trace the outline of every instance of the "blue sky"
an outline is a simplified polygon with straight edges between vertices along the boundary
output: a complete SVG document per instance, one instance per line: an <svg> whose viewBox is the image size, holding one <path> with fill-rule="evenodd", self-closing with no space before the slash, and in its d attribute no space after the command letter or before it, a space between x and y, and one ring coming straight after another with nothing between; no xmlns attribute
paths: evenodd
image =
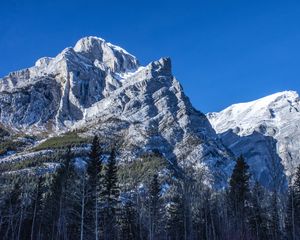
<svg viewBox="0 0 300 240"><path fill-rule="evenodd" d="M257 98L283 90L295 90L300 92L300 1L241 0L237 1L231 0L166 1L160 0L143 1L127 0L104 1L100 0L47 1L27 0L8 0L0 2L0 73L1 77L14 70L32 66L37 59L43 56L54 56L67 46L73 46L80 37L91 35L98 36L123 47L138 58L142 64L146 64L163 56L170 56L172 59L174 76L180 81L195 107L204 112L220 110L233 103L253 100Z"/></svg>

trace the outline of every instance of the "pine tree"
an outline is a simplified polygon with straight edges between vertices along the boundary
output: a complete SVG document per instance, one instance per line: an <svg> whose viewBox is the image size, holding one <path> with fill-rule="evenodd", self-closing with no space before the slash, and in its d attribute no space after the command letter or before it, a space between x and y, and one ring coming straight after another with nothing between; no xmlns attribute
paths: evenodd
<svg viewBox="0 0 300 240"><path fill-rule="evenodd" d="M86 222L88 231L87 232L87 236L94 236L94 239L97 240L99 239L100 229L100 221L99 217L100 205L100 192L102 188L103 183L102 182L103 177L102 174L102 151L100 147L99 138L95 136L92 143L91 150L89 154L89 160L87 166L87 174L88 178L87 181L87 185L88 189L87 190L88 194L87 194L85 215L87 220Z"/></svg>
<svg viewBox="0 0 300 240"><path fill-rule="evenodd" d="M107 240L116 239L117 225L116 217L117 212L119 192L118 183L117 172L118 170L116 160L116 153L115 148L113 148L108 159L107 163L105 167L104 184L102 194L102 199L104 204L103 209L104 207L104 217L103 221L104 229L104 239Z"/></svg>
<svg viewBox="0 0 300 240"><path fill-rule="evenodd" d="M298 239L300 235L300 164L297 168L295 175L294 183L289 186L289 191L287 203L286 216L285 222L286 228L286 234L288 238L294 240L294 239Z"/></svg>
<svg viewBox="0 0 300 240"><path fill-rule="evenodd" d="M71 147L70 146L67 150L62 163L53 177L52 181L50 184L49 190L44 199L43 210L43 221L41 227L43 232L41 234L42 238L49 239L67 239L74 234L72 227L73 214L73 210L74 203L72 198L70 198L72 191L72 187L76 178L75 168L72 159Z"/></svg>
<svg viewBox="0 0 300 240"><path fill-rule="evenodd" d="M43 186L45 179L44 177L40 176L40 178L39 176L35 185L35 188L33 196L33 200L32 205L33 203L32 219L31 228L30 239L33 240L38 238L38 230L39 222L40 224L42 218L41 214L42 206L42 202Z"/></svg>
<svg viewBox="0 0 300 240"><path fill-rule="evenodd" d="M137 219L137 213L134 205L132 201L130 199L125 201L121 209L121 212L119 221L120 227L120 239L125 240L133 240L138 239Z"/></svg>
<svg viewBox="0 0 300 240"><path fill-rule="evenodd" d="M262 186L257 182L256 182L251 193L250 204L251 204L250 209L249 218L251 230L253 238L260 240L263 240L268 238L268 226L267 211L264 205L265 203L264 190Z"/></svg>
<svg viewBox="0 0 300 240"><path fill-rule="evenodd" d="M295 199L294 198L295 202L295 232L297 236L300 236L300 164L297 168L295 176L294 187L293 186L294 191Z"/></svg>
<svg viewBox="0 0 300 240"><path fill-rule="evenodd" d="M17 236L17 228L16 228L18 221L18 209L20 209L21 203L21 183L19 178L16 178L12 184L13 185L11 190L10 191L7 195L2 206L1 214L3 219L2 220L1 232L0 232L3 239L8 239L6 240L15 239Z"/></svg>
<svg viewBox="0 0 300 240"><path fill-rule="evenodd" d="M149 190L149 210L150 226L150 230L149 239L151 240L156 239L156 236L158 229L159 212L160 208L160 190L161 192L160 184L158 180L158 175L156 174L154 174L150 183Z"/></svg>
<svg viewBox="0 0 300 240"><path fill-rule="evenodd" d="M270 214L270 227L271 235L272 239L276 240L281 239L280 222L279 215L278 196L277 191L273 191L271 195L271 199Z"/></svg>
<svg viewBox="0 0 300 240"><path fill-rule="evenodd" d="M172 197L170 202L166 205L165 210L165 228L167 235L167 239L170 240L179 240L184 238L184 206L182 197L177 191Z"/></svg>
<svg viewBox="0 0 300 240"><path fill-rule="evenodd" d="M229 195L231 206L231 208L234 220L234 228L233 232L236 232L239 236L240 239L245 239L247 234L246 222L247 214L247 201L249 198L249 182L250 176L248 172L249 168L248 164L244 160L243 156L240 156L237 160L230 179L229 184Z"/></svg>
<svg viewBox="0 0 300 240"><path fill-rule="evenodd" d="M296 214L295 201L295 194L293 186L291 186L293 185L289 186L288 196L286 212L285 223L285 228L286 238L290 240L295 240L296 238L296 236L300 236L300 233L296 234L296 223L295 219L297 218Z"/></svg>

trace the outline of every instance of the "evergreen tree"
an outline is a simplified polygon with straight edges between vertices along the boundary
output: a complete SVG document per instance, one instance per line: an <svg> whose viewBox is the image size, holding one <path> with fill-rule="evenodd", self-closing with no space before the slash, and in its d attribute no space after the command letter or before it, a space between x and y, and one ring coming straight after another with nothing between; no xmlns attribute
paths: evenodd
<svg viewBox="0 0 300 240"><path fill-rule="evenodd" d="M295 203L295 194L293 186L289 186L288 196L286 212L285 225L286 238L290 240L296 240L298 235L299 236L300 236L300 232L297 232L296 229L296 219L297 217Z"/></svg>
<svg viewBox="0 0 300 240"><path fill-rule="evenodd" d="M41 210L42 212L42 195L44 191L44 187L43 187L45 179L44 177L40 176L37 180L35 185L35 189L34 191L32 205L33 205L32 216L31 230L30 237L31 240L38 239L39 225L42 219Z"/></svg>
<svg viewBox="0 0 300 240"><path fill-rule="evenodd" d="M271 195L271 199L270 214L270 230L271 238L275 240L278 240L282 238L282 236L280 228L279 210L278 202L278 198L277 191L273 191Z"/></svg>
<svg viewBox="0 0 300 240"><path fill-rule="evenodd" d="M1 232L0 232L3 239L8 240L12 239L16 239L17 235L17 228L16 228L18 221L18 215L21 204L21 187L20 178L16 178L12 184L12 188L5 199L4 200L1 211L2 224L1 227Z"/></svg>
<svg viewBox="0 0 300 240"><path fill-rule="evenodd" d="M151 240L156 239L156 236L158 229L159 212L160 208L160 190L161 192L160 184L158 180L158 175L156 174L154 174L150 183L149 190L149 212L150 226L150 230L149 239Z"/></svg>
<svg viewBox="0 0 300 240"><path fill-rule="evenodd" d="M286 234L288 239L299 239L300 233L300 164L297 168L295 175L294 182L294 183L290 185L289 190L287 206L286 213L285 226L286 224Z"/></svg>
<svg viewBox="0 0 300 240"><path fill-rule="evenodd" d="M96 136L94 136L91 148L89 155L89 160L87 166L87 177L88 175L87 184L87 191L86 208L85 213L86 211L87 236L94 236L93 239L98 240L100 235L100 220L99 216L100 208L100 192L102 189L103 182L102 169L102 151L100 147L99 138Z"/></svg>
<svg viewBox="0 0 300 240"><path fill-rule="evenodd" d="M104 240L111 240L116 239L117 225L116 217L117 212L119 192L118 183L117 172L118 170L116 160L116 153L115 148L113 148L108 159L107 163L105 167L104 184L102 194L102 198L104 206L103 205L104 211L103 213L104 217L103 221L104 231Z"/></svg>
<svg viewBox="0 0 300 240"><path fill-rule="evenodd" d="M233 237L238 237L241 239L246 239L247 233L246 221L247 219L247 201L249 198L249 180L250 176L248 171L249 167L241 155L237 160L230 179L229 184L229 195L231 206L231 212L233 215L234 220L233 231L233 236L235 231L238 235Z"/></svg>
<svg viewBox="0 0 300 240"><path fill-rule="evenodd" d="M122 205L119 223L120 225L120 239L125 240L133 240L138 239L137 219L137 213L134 205L130 199L129 199Z"/></svg>
<svg viewBox="0 0 300 240"><path fill-rule="evenodd" d="M251 232L254 239L263 240L268 238L268 226L267 211L264 205L265 203L264 190L262 186L257 182L256 182L254 186L251 194L250 203L251 203L249 217Z"/></svg>
<svg viewBox="0 0 300 240"><path fill-rule="evenodd" d="M43 210L43 221L41 226L42 230L41 237L45 239L62 239L66 240L75 234L73 230L74 225L73 224L74 215L73 214L73 208L74 204L73 200L70 196L72 195L72 187L76 178L75 168L72 159L71 148L69 147L64 157L63 162L53 177L52 181L50 184L49 190L44 199Z"/></svg>
<svg viewBox="0 0 300 240"><path fill-rule="evenodd" d="M294 198L295 204L294 202L295 210L295 234L298 236L300 236L300 164L297 168L295 176L294 187L293 186L294 192Z"/></svg>
<svg viewBox="0 0 300 240"><path fill-rule="evenodd" d="M171 201L166 205L165 210L166 211L165 216L165 227L167 238L167 240L180 240L184 238L184 206L182 197L177 191L172 197Z"/></svg>

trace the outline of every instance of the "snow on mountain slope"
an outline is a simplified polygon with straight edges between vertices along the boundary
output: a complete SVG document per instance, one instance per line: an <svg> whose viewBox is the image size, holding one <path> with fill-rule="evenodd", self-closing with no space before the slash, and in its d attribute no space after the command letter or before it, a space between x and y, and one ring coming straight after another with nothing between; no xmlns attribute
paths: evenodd
<svg viewBox="0 0 300 240"><path fill-rule="evenodd" d="M92 37L87 37L78 41L74 48L66 48L54 58L43 58L38 60L34 67L14 72L0 80L0 110L0 122L19 130L28 128L32 130L35 126L38 132L43 127L47 130L52 130L55 128L63 128L67 122L72 122L82 119L84 109L89 106L107 96L114 90L122 85L121 77L128 72L132 73L139 68L139 64L136 58L121 48L113 45L100 38Z"/></svg>
<svg viewBox="0 0 300 240"><path fill-rule="evenodd" d="M256 152L251 155L249 161L253 161L260 162L257 167L257 171L261 171L264 175L264 170L271 167L272 163L279 166L283 165L286 174L291 175L296 167L300 162L300 102L299 95L293 91L284 91L262 98L258 100L246 103L235 104L218 113L211 113L207 114L208 119L216 131L221 137L224 143L235 153L244 153L249 148Z"/></svg>
<svg viewBox="0 0 300 240"><path fill-rule="evenodd" d="M145 153L158 150L173 164L177 163L181 165L201 166L207 169L219 186L224 186L233 166L232 156L220 142L215 132L204 114L194 109L179 83L172 74L170 59L165 58L152 62L145 67L140 66L137 59L122 48L113 45L100 38L92 37L87 37L78 41L74 48L67 48L54 58L41 58L34 67L12 73L0 80L0 123L7 128L27 133L38 134L46 132L50 134L58 134L62 131L75 130L81 134L91 136L98 133L105 141L112 143L116 141L121 142L120 157L124 160L133 160Z"/></svg>

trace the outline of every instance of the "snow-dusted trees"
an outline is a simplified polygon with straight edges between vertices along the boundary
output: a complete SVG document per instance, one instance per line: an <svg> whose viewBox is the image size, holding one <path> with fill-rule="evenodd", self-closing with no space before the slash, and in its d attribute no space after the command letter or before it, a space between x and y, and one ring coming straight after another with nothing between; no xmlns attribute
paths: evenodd
<svg viewBox="0 0 300 240"><path fill-rule="evenodd" d="M119 239L126 240L135 240L139 239L138 222L138 218L136 204L135 206L131 199L126 199L121 206L121 208L119 216L119 220L120 230Z"/></svg>
<svg viewBox="0 0 300 240"><path fill-rule="evenodd" d="M173 187L173 192L170 193L170 198L165 207L165 214L164 218L165 222L166 240L177 240L184 239L184 210L183 197L182 195L176 186Z"/></svg>
<svg viewBox="0 0 300 240"><path fill-rule="evenodd" d="M74 156L71 149L67 149L60 159L60 165L55 172L39 176L33 175L12 174L0 175L0 235L3 240L41 240L45 239L66 240L72 239L89 240L103 239L108 240L195 240L199 239L210 240L221 240L243 239L248 240L289 239L294 240L299 239L300 227L300 167L298 168L293 181L290 186L286 204L278 197L281 193L265 188L258 183L251 182L248 166L242 156L237 160L230 179L228 187L223 189L214 189L206 172L201 170L200 166L184 166L184 168L170 164L161 164L159 155L149 155L147 161L140 161L133 162L129 165L123 163L117 164L117 149L111 146L101 149L99 139L95 136L90 152L83 157ZM84 160L87 164L76 164Z"/></svg>
<svg viewBox="0 0 300 240"><path fill-rule="evenodd" d="M255 239L268 239L268 219L266 206L265 199L265 191L263 187L257 182L255 182L255 184L252 190L249 202L250 203L249 210L249 223L251 234Z"/></svg>
<svg viewBox="0 0 300 240"><path fill-rule="evenodd" d="M300 165L299 165L296 170L294 182L290 184L289 189L287 202L286 215L285 223L286 227L286 235L287 239L296 240L294 239L299 239L300 233Z"/></svg>

